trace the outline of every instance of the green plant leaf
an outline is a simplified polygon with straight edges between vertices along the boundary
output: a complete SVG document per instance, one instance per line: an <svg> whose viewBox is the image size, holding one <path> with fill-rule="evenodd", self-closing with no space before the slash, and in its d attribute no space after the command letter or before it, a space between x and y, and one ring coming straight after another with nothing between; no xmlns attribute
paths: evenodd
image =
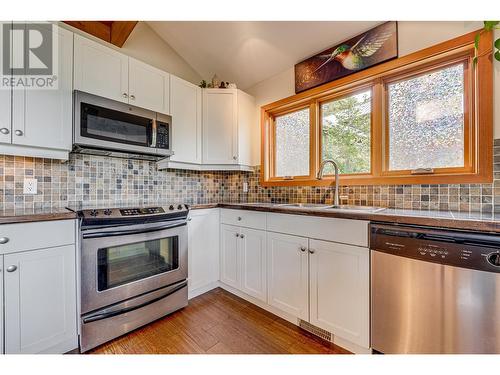
<svg viewBox="0 0 500 375"><path fill-rule="evenodd" d="M498 61L500 61L500 51L496 51L494 55L495 59Z"/></svg>
<svg viewBox="0 0 500 375"><path fill-rule="evenodd" d="M478 60L477 56L474 56L473 59L473 64L476 65Z"/></svg>
<svg viewBox="0 0 500 375"><path fill-rule="evenodd" d="M484 29L487 31L491 31L494 27L500 23L500 21L484 21Z"/></svg>
<svg viewBox="0 0 500 375"><path fill-rule="evenodd" d="M494 46L498 49L500 49L500 38L499 37L496 41L495 39Z"/></svg>
<svg viewBox="0 0 500 375"><path fill-rule="evenodd" d="M474 46L476 50L479 48L480 34L478 34L480 33L476 34L474 41Z"/></svg>

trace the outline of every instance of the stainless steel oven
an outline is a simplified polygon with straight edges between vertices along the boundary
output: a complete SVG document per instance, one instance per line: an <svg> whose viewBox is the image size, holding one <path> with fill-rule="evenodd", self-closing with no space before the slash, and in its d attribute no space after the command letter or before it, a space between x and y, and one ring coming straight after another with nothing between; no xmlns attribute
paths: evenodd
<svg viewBox="0 0 500 375"><path fill-rule="evenodd" d="M85 351L187 305L187 208L183 205L172 205L164 207L132 208L93 210L82 211L81 241L81 350Z"/></svg>
<svg viewBox="0 0 500 375"><path fill-rule="evenodd" d="M171 139L171 117L167 115L83 92L75 91L74 96L74 120L73 143L75 152L157 160L164 158L173 154L170 147Z"/></svg>

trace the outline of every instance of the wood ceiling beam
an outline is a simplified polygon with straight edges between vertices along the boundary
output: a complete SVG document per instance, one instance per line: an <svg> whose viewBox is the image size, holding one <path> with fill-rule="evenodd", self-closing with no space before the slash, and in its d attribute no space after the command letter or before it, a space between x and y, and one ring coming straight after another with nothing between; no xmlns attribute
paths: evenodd
<svg viewBox="0 0 500 375"><path fill-rule="evenodd" d="M139 21L62 21L65 23L76 28L92 35L100 39L113 44L121 48Z"/></svg>

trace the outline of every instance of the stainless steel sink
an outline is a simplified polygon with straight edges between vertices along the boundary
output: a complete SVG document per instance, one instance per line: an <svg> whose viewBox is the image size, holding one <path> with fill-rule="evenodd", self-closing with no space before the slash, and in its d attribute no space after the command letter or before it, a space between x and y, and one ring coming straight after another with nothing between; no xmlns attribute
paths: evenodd
<svg viewBox="0 0 500 375"><path fill-rule="evenodd" d="M344 211L363 212L374 213L382 211L386 209L387 208L379 207L367 206L345 205L341 205L337 206L331 206L325 207L325 209L330 210Z"/></svg>
<svg viewBox="0 0 500 375"><path fill-rule="evenodd" d="M322 204L302 203L290 203L288 204L275 204L275 207L286 207L295 208L314 209L322 209L327 208L330 206L326 204Z"/></svg>

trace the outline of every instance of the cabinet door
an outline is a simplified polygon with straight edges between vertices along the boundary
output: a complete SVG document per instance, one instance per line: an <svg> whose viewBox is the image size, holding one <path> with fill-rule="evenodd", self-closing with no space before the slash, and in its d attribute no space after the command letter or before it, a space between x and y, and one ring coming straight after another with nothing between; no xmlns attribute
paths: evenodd
<svg viewBox="0 0 500 375"><path fill-rule="evenodd" d="M267 278L266 271L267 256L266 247L266 231L242 228L240 230L240 239L239 246L241 265L241 290L246 293L264 302L267 302L267 291L266 282Z"/></svg>
<svg viewBox="0 0 500 375"><path fill-rule="evenodd" d="M235 288L239 289L240 283L239 258L238 250L239 234L239 228L234 226L226 225L221 225L221 230L220 273L220 280L224 283Z"/></svg>
<svg viewBox="0 0 500 375"><path fill-rule="evenodd" d="M237 97L236 90L222 90L218 89L212 90L208 89L203 91L203 163L208 164L237 164L238 159L237 152Z"/></svg>
<svg viewBox="0 0 500 375"><path fill-rule="evenodd" d="M256 110L255 99L248 94L238 89L238 164L251 166L258 164L258 160L253 160L253 155L255 152L257 155L259 150L255 150L260 146L260 127L256 119Z"/></svg>
<svg viewBox="0 0 500 375"><path fill-rule="evenodd" d="M19 353L64 353L77 347L76 277L75 260L75 245L58 247L10 254L4 256L4 269L7 270L10 265L18 268L11 272L5 272L5 352L10 354Z"/></svg>
<svg viewBox="0 0 500 375"><path fill-rule="evenodd" d="M364 347L369 348L369 249L350 245L316 240L310 240L310 249L315 252L310 255L310 323L333 333L338 336Z"/></svg>
<svg viewBox="0 0 500 375"><path fill-rule="evenodd" d="M60 27L51 28L58 44L58 58L57 89L19 89L13 90L13 125L12 144L71 151L72 145L72 83L73 61L73 33ZM46 27L53 27L48 23Z"/></svg>
<svg viewBox="0 0 500 375"><path fill-rule="evenodd" d="M303 320L308 320L309 315L308 308L308 239L300 237L269 232L267 233L268 291L268 304Z"/></svg>
<svg viewBox="0 0 500 375"><path fill-rule="evenodd" d="M0 143L11 143L12 128L11 117L11 109L12 89L2 88L0 91ZM4 31L10 31L8 30L4 30L4 26L12 24L9 22L0 22L0 41L4 41ZM6 76L7 78L10 76Z"/></svg>
<svg viewBox="0 0 500 375"><path fill-rule="evenodd" d="M129 102L130 104L162 113L169 114L170 75L167 73L135 59L129 57Z"/></svg>
<svg viewBox="0 0 500 375"><path fill-rule="evenodd" d="M189 253L188 258L188 288L189 292L206 287L215 282L219 279L219 209L211 210L198 210L190 212L190 220L188 223L188 249Z"/></svg>
<svg viewBox="0 0 500 375"><path fill-rule="evenodd" d="M74 89L101 96L107 98L123 102L128 103L128 57L118 52L99 43L90 40L82 36L75 34L74 39L75 45L74 60Z"/></svg>
<svg viewBox="0 0 500 375"><path fill-rule="evenodd" d="M0 354L4 353L3 343L4 333L4 316L2 312L4 311L3 302L4 301L3 294L3 279L4 279L3 275L4 271L3 262L3 257L4 256L0 255Z"/></svg>
<svg viewBox="0 0 500 375"><path fill-rule="evenodd" d="M170 103L172 118L172 147L174 154L169 160L190 163L201 163L201 140L202 136L201 127L201 88L177 77L172 75L171 80Z"/></svg>

